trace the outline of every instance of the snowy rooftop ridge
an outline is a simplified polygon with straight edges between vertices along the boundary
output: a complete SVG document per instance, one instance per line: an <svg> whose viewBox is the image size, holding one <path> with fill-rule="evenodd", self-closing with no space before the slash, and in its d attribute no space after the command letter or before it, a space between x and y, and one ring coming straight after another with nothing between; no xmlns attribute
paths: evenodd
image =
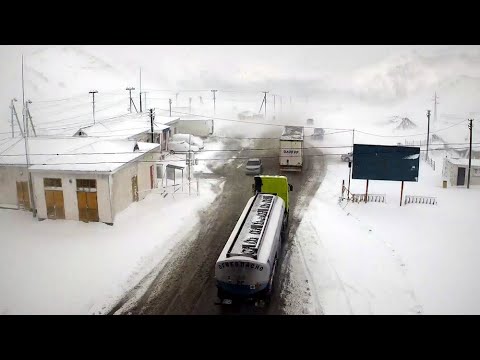
<svg viewBox="0 0 480 360"><path fill-rule="evenodd" d="M147 112L140 114L130 114L122 116L116 119L100 121L93 125L79 128L73 135L76 136L91 136L104 137L114 139L125 139L142 133L151 131L151 123L150 116ZM172 121L178 119L173 117L155 116L153 126L154 132L160 132L169 127L168 125L164 125L165 122Z"/></svg>
<svg viewBox="0 0 480 360"><path fill-rule="evenodd" d="M29 152L30 170L35 171L45 170L95 172L114 172L127 163L139 158L147 152L159 147L159 144L153 143L136 142L135 140L105 140L87 137L35 137L28 140ZM0 145L0 165L13 165L26 166L25 147L25 142L23 138L15 138ZM139 145L138 150L134 151L135 144Z"/></svg>

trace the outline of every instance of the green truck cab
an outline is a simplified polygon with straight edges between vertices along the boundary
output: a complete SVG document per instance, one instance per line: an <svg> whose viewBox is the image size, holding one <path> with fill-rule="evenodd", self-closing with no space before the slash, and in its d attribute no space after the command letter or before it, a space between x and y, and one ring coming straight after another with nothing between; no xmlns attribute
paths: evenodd
<svg viewBox="0 0 480 360"><path fill-rule="evenodd" d="M286 176L260 175L254 177L254 182L255 182L252 186L254 193L263 193L274 194L282 198L285 204L285 210L288 215L289 209L289 191L293 191L293 185L289 184Z"/></svg>

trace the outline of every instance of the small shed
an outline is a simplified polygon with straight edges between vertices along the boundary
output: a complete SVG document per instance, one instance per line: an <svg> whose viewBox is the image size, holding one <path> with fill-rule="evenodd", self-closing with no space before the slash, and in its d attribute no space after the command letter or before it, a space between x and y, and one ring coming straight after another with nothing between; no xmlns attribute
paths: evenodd
<svg viewBox="0 0 480 360"><path fill-rule="evenodd" d="M451 186L466 186L468 177L468 168L469 160L462 158L444 158L443 169L442 173L445 181L446 180L449 182ZM480 159L471 159L471 170L470 185L480 185Z"/></svg>

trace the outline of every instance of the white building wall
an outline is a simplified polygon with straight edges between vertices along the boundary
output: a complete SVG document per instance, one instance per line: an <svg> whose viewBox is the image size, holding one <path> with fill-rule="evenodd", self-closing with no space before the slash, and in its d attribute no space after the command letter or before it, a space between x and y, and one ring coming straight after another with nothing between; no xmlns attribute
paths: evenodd
<svg viewBox="0 0 480 360"><path fill-rule="evenodd" d="M136 175L138 188L139 201L143 199L149 194L151 189L150 170L150 166L153 166L154 189L156 186L156 179L157 175L156 170L156 161L158 161L161 154L156 151L145 154L136 161L127 165L123 168L112 175L112 191L114 216L129 206L133 202L132 183L132 177Z"/></svg>
<svg viewBox="0 0 480 360"><path fill-rule="evenodd" d="M18 206L16 183L18 181L28 181L28 177L27 172L25 167L15 166L0 166L0 206L5 205L14 206Z"/></svg>
<svg viewBox="0 0 480 360"><path fill-rule="evenodd" d="M66 220L79 220L79 216L76 183L76 179L95 179L97 183L97 199L99 218L100 222L113 223L110 201L110 194L108 186L108 175L104 174L78 173L66 173L46 171L44 172L32 172L32 179L38 219L47 219L45 193L43 178L60 178L62 181L62 188L64 200L65 216Z"/></svg>

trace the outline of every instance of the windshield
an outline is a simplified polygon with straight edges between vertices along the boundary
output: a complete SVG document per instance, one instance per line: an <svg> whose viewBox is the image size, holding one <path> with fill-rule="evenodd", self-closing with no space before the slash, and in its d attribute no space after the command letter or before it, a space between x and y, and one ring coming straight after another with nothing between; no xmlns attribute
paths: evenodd
<svg viewBox="0 0 480 360"><path fill-rule="evenodd" d="M260 165L260 161L256 160L250 160L247 162L247 166L256 166Z"/></svg>

